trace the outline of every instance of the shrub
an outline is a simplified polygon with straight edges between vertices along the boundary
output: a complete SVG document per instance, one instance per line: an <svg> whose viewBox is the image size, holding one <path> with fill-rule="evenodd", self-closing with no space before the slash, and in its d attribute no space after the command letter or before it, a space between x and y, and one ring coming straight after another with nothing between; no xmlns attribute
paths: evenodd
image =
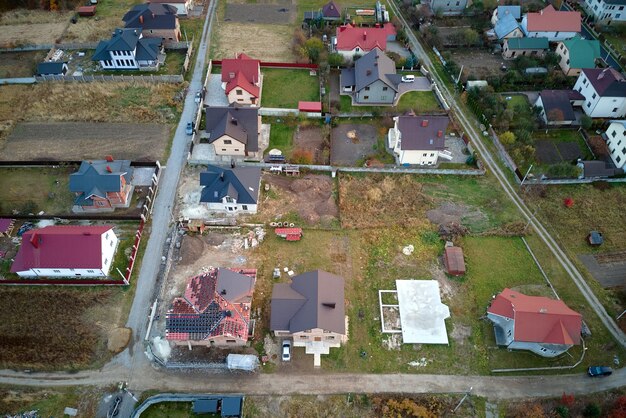
<svg viewBox="0 0 626 418"><path fill-rule="evenodd" d="M512 145L515 141L516 139L515 134L509 131L506 131L499 136L500 141L505 145Z"/></svg>
<svg viewBox="0 0 626 418"><path fill-rule="evenodd" d="M309 150L298 149L293 152L291 157L291 161L296 164L303 164L305 165L312 164L313 160L313 155L311 151Z"/></svg>
<svg viewBox="0 0 626 418"><path fill-rule="evenodd" d="M589 403L591 404L587 404L583 411L583 416L589 418L598 418L601 416L601 412L600 408L597 404L593 403Z"/></svg>

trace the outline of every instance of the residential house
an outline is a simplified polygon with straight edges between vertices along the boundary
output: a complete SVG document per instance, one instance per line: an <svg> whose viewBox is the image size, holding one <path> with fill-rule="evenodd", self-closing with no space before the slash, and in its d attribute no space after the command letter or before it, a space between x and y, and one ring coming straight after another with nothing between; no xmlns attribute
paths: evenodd
<svg viewBox="0 0 626 418"><path fill-rule="evenodd" d="M521 27L526 37L546 37L552 42L559 41L571 38L580 33L581 29L581 16L579 11L558 11L550 4L538 12L530 12L523 16Z"/></svg>
<svg viewBox="0 0 626 418"><path fill-rule="evenodd" d="M573 38L559 42L556 48L556 52L559 57L559 64L564 74L568 76L579 76L583 68L596 68L596 59L601 58L600 43L598 40L586 40L578 35Z"/></svg>
<svg viewBox="0 0 626 418"><path fill-rule="evenodd" d="M521 27L517 20L511 15L507 14L500 18L496 23L494 27L494 30L498 40L513 38L520 38L524 37Z"/></svg>
<svg viewBox="0 0 626 418"><path fill-rule="evenodd" d="M566 352L569 348L580 343L581 337L582 318L580 314L567 307L563 301L540 297L528 296L509 289L505 289L495 297L487 311L487 318L493 323L497 345L506 347L510 350L527 350L544 357L555 357Z"/></svg>
<svg viewBox="0 0 626 418"><path fill-rule="evenodd" d="M382 26L378 25L375 27L358 27L351 24L339 26L336 30L336 36L333 40L334 50L343 56L346 60L350 61L359 57L377 48L383 51L387 49L387 41L395 41L396 33L395 27L391 23L387 23Z"/></svg>
<svg viewBox="0 0 626 418"><path fill-rule="evenodd" d="M352 96L353 104L362 104L393 105L397 97L401 76L396 73L395 63L378 48L374 49L356 61L354 67L343 69L340 76L340 93Z"/></svg>
<svg viewBox="0 0 626 418"><path fill-rule="evenodd" d="M517 5L501 5L494 9L491 19L491 23L494 27L499 19L507 15L511 15L518 22L521 18L521 6Z"/></svg>
<svg viewBox="0 0 626 418"><path fill-rule="evenodd" d="M162 50L162 41L158 38L144 38L141 29L116 29L109 41L102 41L97 45L95 53L92 57L92 61L98 61L102 69L121 70L152 69L157 69L164 57Z"/></svg>
<svg viewBox="0 0 626 418"><path fill-rule="evenodd" d="M73 212L109 212L117 208L129 206L134 188L132 184L133 170L129 160L115 160L109 158L105 160L83 161L77 172L70 174L69 185L70 191L75 193Z"/></svg>
<svg viewBox="0 0 626 418"><path fill-rule="evenodd" d="M148 38L160 38L166 43L181 41L181 35L179 21L177 15L177 8L168 4L150 3L135 5L130 11L126 13L122 19L125 23L125 28L137 28L142 30L143 37Z"/></svg>
<svg viewBox="0 0 626 418"><path fill-rule="evenodd" d="M533 56L542 57L549 48L549 42L547 38L539 37L541 38L528 38L523 37L519 38L504 39L503 51L502 54L505 59L513 59L522 56Z"/></svg>
<svg viewBox="0 0 626 418"><path fill-rule="evenodd" d="M598 23L609 24L613 21L618 22L626 21L626 15L625 10L626 4L626 0L582 0L580 3L587 12L594 17Z"/></svg>
<svg viewBox="0 0 626 418"><path fill-rule="evenodd" d="M21 277L103 277L108 276L118 244L118 239L111 225L101 226L50 226L25 232L22 236L22 243L11 267L11 272L15 273Z"/></svg>
<svg viewBox="0 0 626 418"><path fill-rule="evenodd" d="M213 145L216 155L223 155L244 157L254 155L259 149L258 145L261 125L261 119L257 108L235 107L207 107L205 109L206 121L206 132L208 136L209 143Z"/></svg>
<svg viewBox="0 0 626 418"><path fill-rule="evenodd" d="M41 76L65 76L68 71L68 66L66 62L42 62L37 65L36 75Z"/></svg>
<svg viewBox="0 0 626 418"><path fill-rule="evenodd" d="M398 164L405 165L435 165L441 155L445 155L445 135L450 119L446 116L422 116L408 115L402 116L394 117L394 127L389 130L388 135L388 146L392 150Z"/></svg>
<svg viewBox="0 0 626 418"><path fill-rule="evenodd" d="M623 75L612 68L608 68L602 69L597 68L593 69L583 69L574 86L574 90L579 92L585 97L585 103L583 107L584 112L589 116L593 118L618 118L626 116L626 81Z"/></svg>
<svg viewBox="0 0 626 418"><path fill-rule="evenodd" d="M270 328L276 337L293 338L293 347L305 347L305 354L314 354L314 366L319 367L321 363L320 354L329 354L330 348L339 347L347 341L347 331L344 300L344 278L321 270L315 270L298 275L292 278L291 282L274 284L271 299L271 309Z"/></svg>
<svg viewBox="0 0 626 418"><path fill-rule="evenodd" d="M626 163L626 120L612 120L609 125L603 136L605 137L611 159L617 168L623 168Z"/></svg>
<svg viewBox="0 0 626 418"><path fill-rule="evenodd" d="M176 8L177 15L181 16L185 16L189 14L189 12L193 10L194 0L148 0L147 3L168 5Z"/></svg>
<svg viewBox="0 0 626 418"><path fill-rule="evenodd" d="M539 94L534 106L541 108L540 117L546 125L553 126L559 126L575 124L577 119L573 107L574 105L581 106L584 98L579 92L571 90L542 90Z"/></svg>
<svg viewBox="0 0 626 418"><path fill-rule="evenodd" d="M207 170L200 174L200 185L204 187L201 192L200 203L206 203L210 210L235 214L243 213L246 214L253 214L257 212L257 206L259 197L261 170L259 167L241 167L225 168L212 165L208 165Z"/></svg>
<svg viewBox="0 0 626 418"><path fill-rule="evenodd" d="M332 0L331 0L323 6L321 11L323 20L328 21L336 21L340 20L342 16L342 12L341 7Z"/></svg>
<svg viewBox="0 0 626 418"><path fill-rule="evenodd" d="M260 60L253 59L243 53L237 53L234 59L226 59L222 60L221 75L222 86L228 99L229 104L236 103L242 105L247 105L258 106L260 103L260 99L262 87L262 78L260 68Z"/></svg>
<svg viewBox="0 0 626 418"><path fill-rule="evenodd" d="M468 0L428 0L426 3L430 8L433 14L440 14L446 16L461 15L467 6Z"/></svg>
<svg viewBox="0 0 626 418"><path fill-rule="evenodd" d="M190 279L185 290L184 297L179 297L173 300L171 308L166 312L166 339L178 345L221 346L241 346L247 343L250 331L250 311L256 278L256 269L236 269L212 268L208 272Z"/></svg>

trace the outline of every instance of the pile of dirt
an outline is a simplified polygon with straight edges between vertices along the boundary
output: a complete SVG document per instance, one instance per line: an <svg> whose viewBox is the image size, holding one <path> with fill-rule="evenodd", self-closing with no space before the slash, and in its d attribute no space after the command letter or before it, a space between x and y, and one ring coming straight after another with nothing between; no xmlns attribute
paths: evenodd
<svg viewBox="0 0 626 418"><path fill-rule="evenodd" d="M107 343L107 348L110 352L114 353L118 353L122 351L128 344L130 340L133 331L129 328L113 328L109 333Z"/></svg>
<svg viewBox="0 0 626 418"><path fill-rule="evenodd" d="M200 258L204 250L205 244L201 237L195 236L185 235L183 238L180 251L181 257L179 264L184 266L192 264L199 258Z"/></svg>
<svg viewBox="0 0 626 418"><path fill-rule="evenodd" d="M466 205L450 202L444 202L439 207L427 211L426 215L429 221L435 224L440 225L458 224L463 225L468 223L481 221L486 219L486 215L479 210Z"/></svg>

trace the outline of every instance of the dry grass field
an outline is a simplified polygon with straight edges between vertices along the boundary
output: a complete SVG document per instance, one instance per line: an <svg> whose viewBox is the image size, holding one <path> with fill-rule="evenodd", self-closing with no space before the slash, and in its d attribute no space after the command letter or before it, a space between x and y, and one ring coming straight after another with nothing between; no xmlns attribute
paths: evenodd
<svg viewBox="0 0 626 418"><path fill-rule="evenodd" d="M23 77L30 77L35 73L37 64L43 61L46 55L47 51L35 51L33 52L22 52L0 53L0 78Z"/></svg>
<svg viewBox="0 0 626 418"><path fill-rule="evenodd" d="M51 44L61 38L67 26L64 21L59 23L22 24L6 25L2 26L0 33L0 46L7 46L5 47L34 44Z"/></svg>
<svg viewBox="0 0 626 418"><path fill-rule="evenodd" d="M80 18L77 23L69 26L63 37L63 42L96 42L101 40L110 38L112 32L116 28L121 26L121 20L117 17L105 17L98 20L91 18Z"/></svg>
<svg viewBox="0 0 626 418"><path fill-rule="evenodd" d="M9 11L0 14L0 26L11 25L18 25L25 24L32 25L50 23L68 23L73 13L71 12L52 12L41 10L35 10L17 9Z"/></svg>
<svg viewBox="0 0 626 418"><path fill-rule="evenodd" d="M245 23L220 22L214 29L212 44L212 58L219 59L232 57L239 52L243 52L254 58L259 58L264 61L285 62L293 62L295 58L290 49L293 32L293 27L288 25L276 25Z"/></svg>

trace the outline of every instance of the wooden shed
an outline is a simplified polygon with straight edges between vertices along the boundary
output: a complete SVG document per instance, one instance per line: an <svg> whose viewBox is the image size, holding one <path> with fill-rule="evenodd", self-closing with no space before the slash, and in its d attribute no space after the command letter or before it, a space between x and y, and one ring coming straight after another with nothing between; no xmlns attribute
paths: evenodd
<svg viewBox="0 0 626 418"><path fill-rule="evenodd" d="M444 263L447 273L451 275L456 276L464 275L466 272L463 253L462 249L460 247L450 246L446 246L444 253Z"/></svg>

